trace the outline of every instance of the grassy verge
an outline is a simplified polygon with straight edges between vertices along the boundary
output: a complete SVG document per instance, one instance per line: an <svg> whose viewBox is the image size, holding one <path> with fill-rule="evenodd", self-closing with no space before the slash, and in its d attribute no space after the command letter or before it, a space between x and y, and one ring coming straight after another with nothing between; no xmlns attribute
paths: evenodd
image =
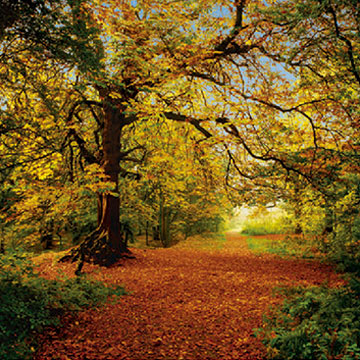
<svg viewBox="0 0 360 360"><path fill-rule="evenodd" d="M264 318L264 325L254 333L260 338L267 347L269 358L276 359L302 360L311 359L317 360L336 359L342 359L351 360L360 359L360 282L359 278L352 276L348 285L340 288L332 289L324 287L283 289L286 298L282 305L271 310L269 314Z"/></svg>
<svg viewBox="0 0 360 360"><path fill-rule="evenodd" d="M321 257L321 254L315 246L313 240L309 238L305 238L301 236L291 235L276 235L272 235L250 236L247 239L247 244L250 250L254 251L256 253L269 253L276 254L282 256L292 256L306 258L310 258Z"/></svg>
<svg viewBox="0 0 360 360"><path fill-rule="evenodd" d="M360 358L360 279L356 274L348 275L349 283L341 288L329 288L325 286L308 288L299 287L281 289L282 294L285 298L283 304L272 308L264 318L263 326L255 331L255 335L260 338L266 346L269 359L278 359L301 360L312 359L316 360L337 359L355 360ZM252 236L247 238L248 247L256 253L272 253L284 256L293 256L309 258L324 256L315 247L316 240L299 236L262 235L264 236Z"/></svg>
<svg viewBox="0 0 360 360"><path fill-rule="evenodd" d="M247 215L242 218L238 225L240 228L243 235L253 236L262 235L279 234L283 234L291 231L291 223L288 214L283 210L279 208L274 209L271 211L267 209L259 208L252 208Z"/></svg>
<svg viewBox="0 0 360 360"><path fill-rule="evenodd" d="M66 314L76 312L86 308L99 306L107 302L112 295L116 297L126 293L122 287L107 287L102 282L82 277L72 279L52 280L47 280L41 277L35 272L33 263L26 259L25 255L18 254L0 255L0 359L22 360L31 358L37 347L36 335L44 330L49 326L60 326L60 318Z"/></svg>

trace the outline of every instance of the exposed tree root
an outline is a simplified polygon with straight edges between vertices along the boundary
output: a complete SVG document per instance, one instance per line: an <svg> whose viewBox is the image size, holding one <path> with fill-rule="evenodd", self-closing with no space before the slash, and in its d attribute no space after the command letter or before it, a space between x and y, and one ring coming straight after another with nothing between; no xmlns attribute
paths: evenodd
<svg viewBox="0 0 360 360"><path fill-rule="evenodd" d="M60 262L79 262L75 272L77 276L81 274L81 270L85 262L92 263L107 267L111 266L121 258L133 258L129 249L125 245L121 245L117 248L115 248L110 245L108 232L97 229L86 238L76 247L72 249L70 253L64 256L60 260Z"/></svg>

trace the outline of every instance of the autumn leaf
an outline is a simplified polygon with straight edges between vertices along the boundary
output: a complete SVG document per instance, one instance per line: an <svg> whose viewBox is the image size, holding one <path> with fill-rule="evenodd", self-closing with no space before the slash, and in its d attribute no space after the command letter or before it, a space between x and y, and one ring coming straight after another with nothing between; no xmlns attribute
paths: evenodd
<svg viewBox="0 0 360 360"><path fill-rule="evenodd" d="M76 329L68 325L60 330L58 334L49 336L45 333L42 340L43 346L34 359L43 360L52 359L53 354L62 355L74 360L79 358L79 354L90 359L102 358L107 360L122 359L133 360L176 359L183 358L188 360L209 359L266 359L266 349L259 340L252 335L254 328L261 327L262 317L269 305L278 304L282 301L281 297L272 295L274 286L316 285L327 280L332 287L342 283L329 265L311 261L281 258L273 255L258 256L248 250L245 237L229 233L223 249L206 251L192 248L191 241L169 249L144 250L132 249L137 258L125 260L110 268L101 269L97 266L88 264L84 265L84 271L92 277L100 279L108 283L123 284L131 294L123 297L115 304L110 304L103 310L88 310L79 314ZM46 262L39 267L44 277L56 277L56 270L46 266ZM58 264L64 273L73 276L74 264Z"/></svg>

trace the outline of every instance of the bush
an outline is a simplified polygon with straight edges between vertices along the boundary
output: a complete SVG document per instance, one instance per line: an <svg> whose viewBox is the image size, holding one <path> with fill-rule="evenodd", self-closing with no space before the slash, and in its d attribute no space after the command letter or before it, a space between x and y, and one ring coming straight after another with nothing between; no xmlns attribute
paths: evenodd
<svg viewBox="0 0 360 360"><path fill-rule="evenodd" d="M67 312L77 311L86 308L100 305L106 302L109 296L125 294L123 288L117 287L112 288L106 287L103 283L81 277L64 280L47 280L40 277L34 271L32 263L26 259L23 254L0 255L0 358L9 360L26 359L30 357L36 346L34 335L42 331L48 326L54 326L59 325L60 316Z"/></svg>
<svg viewBox="0 0 360 360"><path fill-rule="evenodd" d="M328 242L328 251L330 260L337 264L340 271L344 271L356 274L356 275L360 277L360 216L357 214L353 214L349 219L343 218L341 222L335 227L336 231L331 237Z"/></svg>
<svg viewBox="0 0 360 360"><path fill-rule="evenodd" d="M270 357L277 359L317 359L321 360L332 359L360 359L360 282L358 278L352 276L348 286L338 289L330 289L325 287L305 289L299 288L284 291L288 297L281 306L272 310L270 314L264 318L264 327L256 330L256 336L260 336L267 347Z"/></svg>
<svg viewBox="0 0 360 360"><path fill-rule="evenodd" d="M360 252L358 251L355 255L345 251L340 252L339 250L337 253L330 257L330 258L333 262L337 264L337 270L341 272L346 272L354 274L356 276L360 277Z"/></svg>

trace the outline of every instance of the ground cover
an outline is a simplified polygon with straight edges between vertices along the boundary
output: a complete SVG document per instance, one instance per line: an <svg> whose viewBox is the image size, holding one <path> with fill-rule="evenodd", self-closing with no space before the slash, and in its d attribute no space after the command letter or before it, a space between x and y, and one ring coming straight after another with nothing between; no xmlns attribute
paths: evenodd
<svg viewBox="0 0 360 360"><path fill-rule="evenodd" d="M257 235L247 236L247 244L250 250L256 253L262 254L265 253L272 253L281 256L292 256L304 258L319 258L317 259L325 258L325 254L320 251L318 245L319 241L316 242L316 239L309 236L305 238L303 235L270 234L265 235Z"/></svg>
<svg viewBox="0 0 360 360"><path fill-rule="evenodd" d="M122 284L130 294L120 298L118 302L101 309L86 310L60 330L50 331L42 337L42 346L35 359L69 360L112 360L183 359L188 360L223 359L265 359L267 349L253 334L253 329L262 326L262 318L269 305L280 303L283 297L271 295L275 286L314 286L325 282L332 287L343 283L330 266L313 260L280 257L273 254L256 254L248 249L246 238L235 233L227 233L226 242L219 240L222 246L214 246L209 249L193 246L189 240L169 249L133 249L136 259L127 259L107 269L88 264L84 265L84 271L94 277L107 283ZM55 276L59 267L63 273L73 276L75 264L56 264L50 259L44 259L40 269L43 275L50 278Z"/></svg>

